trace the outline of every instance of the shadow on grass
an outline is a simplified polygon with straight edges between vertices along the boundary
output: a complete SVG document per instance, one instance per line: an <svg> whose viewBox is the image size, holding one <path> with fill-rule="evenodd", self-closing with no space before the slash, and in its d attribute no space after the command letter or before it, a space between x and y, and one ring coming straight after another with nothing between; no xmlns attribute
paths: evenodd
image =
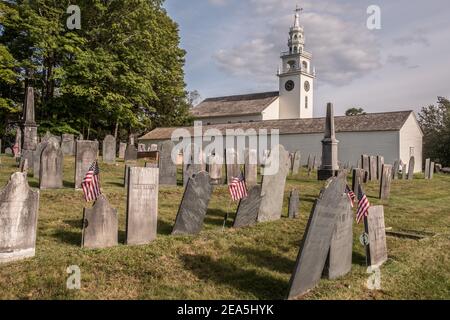
<svg viewBox="0 0 450 320"><path fill-rule="evenodd" d="M120 182L108 182L107 185L120 187L125 188L124 183L125 182L118 183Z"/></svg>
<svg viewBox="0 0 450 320"><path fill-rule="evenodd" d="M180 258L183 260L185 267L192 271L196 276L204 281L213 281L217 283L232 286L239 290L251 293L259 299L284 299L288 288L288 281L281 280L268 275L263 275L252 270L244 270L224 259L213 260L211 257L203 255L184 255Z"/></svg>
<svg viewBox="0 0 450 320"><path fill-rule="evenodd" d="M274 254L268 250L261 250L250 248L243 248L235 247L232 251L245 256L248 262L258 267L262 267L266 268L270 270L288 274L291 274L294 269L295 261L279 255Z"/></svg>
<svg viewBox="0 0 450 320"><path fill-rule="evenodd" d="M75 189L75 183L71 181L65 181L67 180L63 181L63 185L66 189L67 188Z"/></svg>
<svg viewBox="0 0 450 320"><path fill-rule="evenodd" d="M158 235L170 235L172 232L175 221L174 221L170 223L165 221L159 220L158 219L157 231Z"/></svg>
<svg viewBox="0 0 450 320"><path fill-rule="evenodd" d="M53 235L56 238L62 243L65 243L74 246L81 247L82 234L81 229L79 231L59 230Z"/></svg>
<svg viewBox="0 0 450 320"><path fill-rule="evenodd" d="M352 258L352 263L355 264L362 266L366 266L366 256L361 254L361 253L353 251Z"/></svg>
<svg viewBox="0 0 450 320"><path fill-rule="evenodd" d="M39 188L39 182L35 180L29 180L28 183L31 188Z"/></svg>

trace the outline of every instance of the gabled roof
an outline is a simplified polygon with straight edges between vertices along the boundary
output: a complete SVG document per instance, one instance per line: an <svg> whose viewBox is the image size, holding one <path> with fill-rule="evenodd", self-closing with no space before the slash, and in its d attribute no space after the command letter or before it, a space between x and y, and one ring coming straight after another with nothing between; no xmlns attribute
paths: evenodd
<svg viewBox="0 0 450 320"><path fill-rule="evenodd" d="M396 112L375 113L363 115L351 116L335 116L335 126L336 132L362 132L385 131L399 131L404 125L406 121L413 111L400 111ZM210 129L218 129L224 134L227 129L241 129L245 130L252 129L258 130L263 129L279 129L280 134L304 134L323 133L325 129L325 118L313 118L309 119L298 119L272 120L252 122L224 124L203 125L203 131ZM140 140L162 140L171 139L172 132L178 128L157 128L138 139ZM193 135L193 127L183 127L187 130Z"/></svg>
<svg viewBox="0 0 450 320"><path fill-rule="evenodd" d="M275 92L269 92L231 96L219 97L206 99L197 106L191 110L191 114L196 118L217 117L261 114L269 105L279 97L279 91Z"/></svg>

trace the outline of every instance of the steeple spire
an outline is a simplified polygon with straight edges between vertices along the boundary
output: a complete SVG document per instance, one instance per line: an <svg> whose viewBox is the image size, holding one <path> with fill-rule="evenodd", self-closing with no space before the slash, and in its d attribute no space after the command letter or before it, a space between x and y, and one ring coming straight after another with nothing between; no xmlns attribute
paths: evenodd
<svg viewBox="0 0 450 320"><path fill-rule="evenodd" d="M300 8L297 4L295 11L294 9L295 15L294 28L298 28L300 27L299 18L300 14L303 10L303 8Z"/></svg>

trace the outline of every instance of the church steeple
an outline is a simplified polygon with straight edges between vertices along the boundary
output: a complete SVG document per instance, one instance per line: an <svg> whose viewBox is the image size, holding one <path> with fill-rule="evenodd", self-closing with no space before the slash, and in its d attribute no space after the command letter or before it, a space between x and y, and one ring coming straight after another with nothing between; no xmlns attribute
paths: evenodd
<svg viewBox="0 0 450 320"><path fill-rule="evenodd" d="M297 6L295 10L295 16L294 25L290 28L288 44L290 54L291 53L299 53L303 52L305 42L304 39L304 32L303 28L300 24L300 12L304 11L303 10L303 9Z"/></svg>

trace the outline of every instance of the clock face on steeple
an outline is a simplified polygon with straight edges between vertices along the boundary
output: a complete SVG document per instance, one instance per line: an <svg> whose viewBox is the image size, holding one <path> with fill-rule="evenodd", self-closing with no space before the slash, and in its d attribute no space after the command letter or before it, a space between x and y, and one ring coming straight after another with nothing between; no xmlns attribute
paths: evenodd
<svg viewBox="0 0 450 320"><path fill-rule="evenodd" d="M285 89L288 91L292 91L294 89L295 85L295 84L292 80L288 80L290 81L287 81L285 85Z"/></svg>

